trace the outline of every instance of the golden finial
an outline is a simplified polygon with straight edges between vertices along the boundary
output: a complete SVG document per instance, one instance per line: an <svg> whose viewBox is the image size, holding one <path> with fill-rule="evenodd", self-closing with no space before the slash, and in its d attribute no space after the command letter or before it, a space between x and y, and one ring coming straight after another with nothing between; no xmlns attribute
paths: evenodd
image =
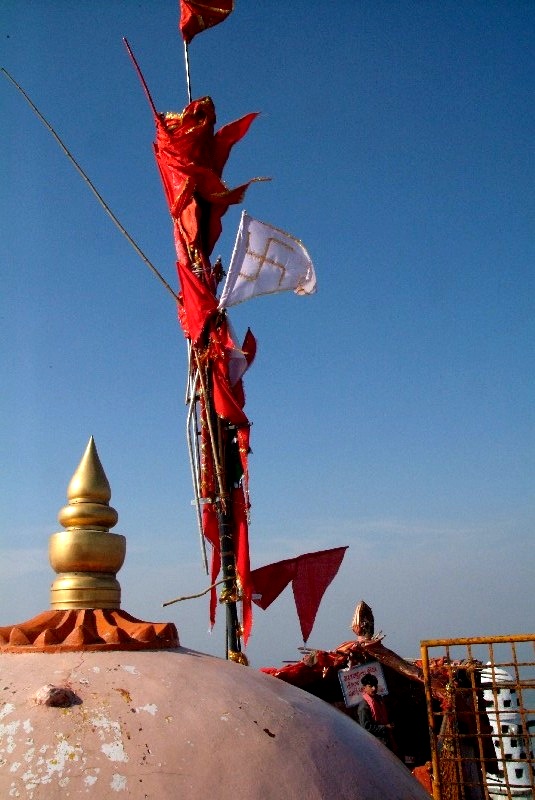
<svg viewBox="0 0 535 800"><path fill-rule="evenodd" d="M50 563L58 575L51 588L51 609L25 622L0 628L0 652L42 652L100 650L132 650L177 648L180 644L176 627L171 623L149 622L137 619L120 609L121 589L115 576L123 563L126 550L125 537L108 531L118 520L117 512L109 505L111 490L97 453L92 436L67 489L68 504L59 511L58 520L67 529L50 536L49 551Z"/></svg>
<svg viewBox="0 0 535 800"><path fill-rule="evenodd" d="M108 532L118 521L118 514L109 504L111 489L98 455L92 436L81 460L68 486L67 495L69 502L59 511L58 520L67 529L51 535L49 546L50 563L58 575L51 588L51 609L120 609L120 586L115 576L123 564L126 550L125 536Z"/></svg>

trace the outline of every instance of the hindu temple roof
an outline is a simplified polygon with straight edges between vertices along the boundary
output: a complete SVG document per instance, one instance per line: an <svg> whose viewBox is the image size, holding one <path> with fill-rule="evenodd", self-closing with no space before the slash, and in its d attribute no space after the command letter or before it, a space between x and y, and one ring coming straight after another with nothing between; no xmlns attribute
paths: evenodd
<svg viewBox="0 0 535 800"><path fill-rule="evenodd" d="M120 589L115 576L126 554L124 537L110 532L118 517L109 504L111 492L92 439L68 488L68 503L58 515L66 530L52 536L50 554L57 576L51 588L52 609L28 621L0 629L0 796L40 800L132 798L138 800L211 797L220 800L283 800L303 796L311 800L427 800L428 796L405 768L383 745L343 714L317 698L251 668L179 647L176 629L169 623L150 623L136 620L120 609Z"/></svg>

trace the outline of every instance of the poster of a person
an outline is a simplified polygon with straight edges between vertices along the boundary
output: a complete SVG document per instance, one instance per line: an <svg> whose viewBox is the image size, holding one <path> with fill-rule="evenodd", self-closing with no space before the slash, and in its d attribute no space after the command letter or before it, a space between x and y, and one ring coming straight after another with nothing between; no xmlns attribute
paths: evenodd
<svg viewBox="0 0 535 800"><path fill-rule="evenodd" d="M377 680L377 695L382 697L388 694L388 690L381 664L378 662L372 662L367 664L353 666L339 671L338 674L346 707L352 707L358 705L363 698L361 679L367 674L373 675Z"/></svg>

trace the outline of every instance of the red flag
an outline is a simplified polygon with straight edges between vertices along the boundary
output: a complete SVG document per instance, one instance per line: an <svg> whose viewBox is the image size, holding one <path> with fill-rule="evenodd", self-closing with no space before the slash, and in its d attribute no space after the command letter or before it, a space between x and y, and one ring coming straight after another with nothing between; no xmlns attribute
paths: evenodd
<svg viewBox="0 0 535 800"><path fill-rule="evenodd" d="M229 375L233 389L234 396L242 409L245 405L245 395L242 378L243 376L254 360L256 353L256 340L251 330L248 329L240 350L238 351L242 357L242 362L240 366L242 371L237 380L233 380L229 368Z"/></svg>
<svg viewBox="0 0 535 800"><path fill-rule="evenodd" d="M251 582L253 594L252 600L261 608L265 610L282 592L292 580L295 574L296 563L297 559L292 558L262 567L251 572Z"/></svg>
<svg viewBox="0 0 535 800"><path fill-rule="evenodd" d="M216 413L239 428L248 426L249 422L242 408L243 391L236 392L229 379L228 362L235 345L231 337L227 321L225 320L217 327L212 324L210 332L210 348L209 355L212 367L212 381L211 392Z"/></svg>
<svg viewBox="0 0 535 800"><path fill-rule="evenodd" d="M217 591L215 586L221 567L221 551L219 539L219 525L217 511L214 503L206 503L203 508L203 532L205 536L212 545L212 549L211 568L210 572L212 588L210 594L209 615L211 628L215 625L217 605Z"/></svg>
<svg viewBox="0 0 535 800"><path fill-rule="evenodd" d="M248 535L247 508L247 502L241 487L232 489L232 507L234 523L233 529L234 537L234 546L236 561L236 570L241 585L242 597L243 632L244 643L247 644L252 626L251 587Z"/></svg>
<svg viewBox="0 0 535 800"><path fill-rule="evenodd" d="M212 546L211 571L211 579L212 587L210 595L210 624L212 628L215 623L217 604L217 592L215 586L221 565L221 554L219 530L219 523L217 509L214 499L216 495L216 477L207 418L207 411L203 396L201 396L200 423L201 448L200 453L200 495L204 502L202 508L202 527L204 536Z"/></svg>
<svg viewBox="0 0 535 800"><path fill-rule="evenodd" d="M180 0L180 31L185 42L189 44L194 36L206 29L214 26L224 21L233 10L234 5L233 0L217 0L217 2L198 2L194 0Z"/></svg>
<svg viewBox="0 0 535 800"><path fill-rule="evenodd" d="M228 123L216 132L214 136L213 159L213 168L220 177L227 161L231 150L247 133L252 123L259 114L256 112L252 112L232 122Z"/></svg>
<svg viewBox="0 0 535 800"><path fill-rule="evenodd" d="M252 621L247 519L249 505L248 485L249 422L243 410L245 399L241 378L254 358L257 343L249 331L241 349L236 346L226 315L218 312L216 290L221 277L218 266L210 264L210 255L222 229L221 219L230 205L240 202L249 182L230 190L222 180L222 172L232 148L247 132L257 114L249 114L215 131L216 116L212 99L204 97L189 104L182 113L156 114L156 138L154 150L173 224L180 289L178 309L181 326L193 345L192 370L201 369L204 377L198 397L191 398L201 409L200 495L203 501L202 528L204 536L212 544L211 582L215 585L221 566L220 513L229 514L234 543L237 575L241 584L243 603L243 638L247 641ZM219 0L219 7L183 0L181 28L186 41L205 28L218 23L232 10L232 2ZM208 425L212 412L225 421L217 436L211 434ZM214 625L218 595L213 587L210 598L210 623ZM225 486L218 486L216 467L226 467L232 475L225 477ZM222 509L216 503L227 493L232 495L232 508Z"/></svg>
<svg viewBox="0 0 535 800"><path fill-rule="evenodd" d="M201 282L190 269L177 262L177 269L181 287L181 293L182 305L179 309L179 318L185 334L193 343L197 342L209 317L217 312L217 301L206 285Z"/></svg>
<svg viewBox="0 0 535 800"><path fill-rule="evenodd" d="M214 105L210 97L204 97L189 104L181 114L160 115L156 117L156 140L154 144L154 151L171 215L175 221L175 241L179 261L186 261L188 253L193 247L208 258L221 232L222 226L221 219L230 205L240 203L251 181L229 190L220 177L231 149L246 133L257 114L250 114L214 132L216 118ZM203 200L204 211L199 208L199 197Z"/></svg>
<svg viewBox="0 0 535 800"><path fill-rule="evenodd" d="M275 600L288 584L292 582L293 593L304 642L309 638L319 606L325 592L337 573L346 551L347 546L303 555L265 566L251 572L252 600L264 610ZM259 599L254 598L256 594L262 595Z"/></svg>
<svg viewBox="0 0 535 800"><path fill-rule="evenodd" d="M324 593L336 575L345 554L347 546L299 557L297 571L292 585L297 612L299 619L304 643L308 640Z"/></svg>

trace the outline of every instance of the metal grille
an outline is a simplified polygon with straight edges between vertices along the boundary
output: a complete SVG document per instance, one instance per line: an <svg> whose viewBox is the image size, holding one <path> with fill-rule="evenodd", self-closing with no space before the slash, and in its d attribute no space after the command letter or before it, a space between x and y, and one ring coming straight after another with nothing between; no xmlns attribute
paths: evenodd
<svg viewBox="0 0 535 800"><path fill-rule="evenodd" d="M433 771L433 797L437 800L502 800L506 798L522 798L535 800L535 789L533 752L535 748L535 634L527 635L421 641L421 653L428 712Z"/></svg>

